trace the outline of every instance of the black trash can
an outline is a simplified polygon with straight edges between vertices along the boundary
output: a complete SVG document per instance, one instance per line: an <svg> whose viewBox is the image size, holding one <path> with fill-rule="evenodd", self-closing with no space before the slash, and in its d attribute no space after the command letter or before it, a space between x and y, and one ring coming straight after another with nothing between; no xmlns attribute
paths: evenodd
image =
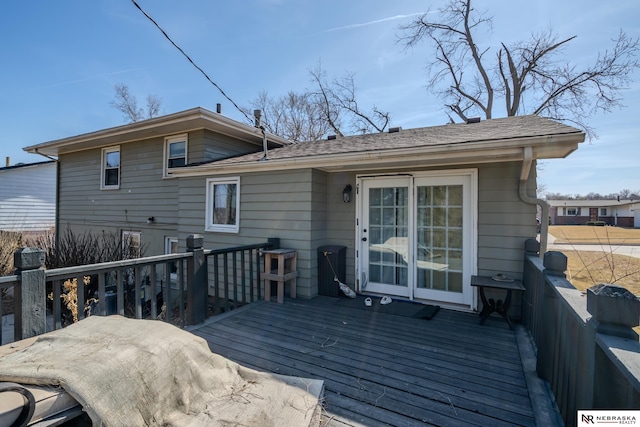
<svg viewBox="0 0 640 427"><path fill-rule="evenodd" d="M326 245L318 248L318 294L324 296L337 297L341 295L339 284L334 279L336 276L341 283L345 283L346 277L346 247L334 245Z"/></svg>

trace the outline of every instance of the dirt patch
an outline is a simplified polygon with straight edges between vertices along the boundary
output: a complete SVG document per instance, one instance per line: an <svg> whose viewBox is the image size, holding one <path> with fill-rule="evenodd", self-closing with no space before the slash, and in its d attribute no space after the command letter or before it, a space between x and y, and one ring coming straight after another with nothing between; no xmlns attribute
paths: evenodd
<svg viewBox="0 0 640 427"><path fill-rule="evenodd" d="M562 250L568 259L568 267L566 272L568 280L578 289L583 291L597 284L615 284L623 287L629 290L636 295L640 295L640 259L623 255L619 255L605 252L598 252L567 250Z"/></svg>

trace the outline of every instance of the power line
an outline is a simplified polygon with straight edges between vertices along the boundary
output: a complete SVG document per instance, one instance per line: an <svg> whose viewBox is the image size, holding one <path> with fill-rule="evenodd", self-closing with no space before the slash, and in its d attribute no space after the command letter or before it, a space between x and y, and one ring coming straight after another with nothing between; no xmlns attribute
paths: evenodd
<svg viewBox="0 0 640 427"><path fill-rule="evenodd" d="M148 14L147 14L135 0L131 0L134 5L143 13L145 17L151 21L162 33L173 46L178 49L181 54L199 71L203 74L203 75L213 86L217 88L220 92L227 100L231 102L233 106L245 116L250 124L253 120L220 88L220 86L213 81L202 68L197 65L181 47L177 45L161 26Z"/></svg>

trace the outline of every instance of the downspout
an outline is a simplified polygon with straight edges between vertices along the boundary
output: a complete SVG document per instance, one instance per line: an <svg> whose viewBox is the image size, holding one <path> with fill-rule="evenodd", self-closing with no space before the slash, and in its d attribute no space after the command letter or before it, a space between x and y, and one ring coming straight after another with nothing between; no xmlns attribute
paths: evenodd
<svg viewBox="0 0 640 427"><path fill-rule="evenodd" d="M55 162L56 164L56 185L55 208L54 226L55 228L55 247L58 248L59 246L59 238L60 228L59 212L60 190L60 164L58 159L39 152L35 148L34 153L43 156Z"/></svg>
<svg viewBox="0 0 640 427"><path fill-rule="evenodd" d="M540 235L540 250L539 255L542 259L547 249L548 231L549 206L546 201L528 195L526 190L527 188L528 179L533 160L532 147L523 147L523 161L521 171L519 186L519 196L522 201L526 203L540 206L542 211L540 222L541 222Z"/></svg>

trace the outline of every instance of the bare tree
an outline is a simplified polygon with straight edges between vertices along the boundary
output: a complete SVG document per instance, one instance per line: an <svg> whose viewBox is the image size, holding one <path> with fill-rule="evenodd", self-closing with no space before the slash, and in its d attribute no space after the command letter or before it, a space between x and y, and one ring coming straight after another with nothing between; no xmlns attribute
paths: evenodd
<svg viewBox="0 0 640 427"><path fill-rule="evenodd" d="M155 95L147 95L145 108L139 107L135 96L131 94L127 85L121 83L114 86L115 94L115 100L110 102L110 105L117 109L123 114L124 118L130 122L136 122L155 117L159 115L162 102L161 98Z"/></svg>
<svg viewBox="0 0 640 427"><path fill-rule="evenodd" d="M480 114L490 120L496 110L496 103L500 97L507 116L535 114L571 123L585 130L591 139L596 134L587 124L586 119L597 111L609 112L613 108L621 105L621 91L629 87L631 73L640 65L635 57L639 49L639 40L630 38L622 30L614 41L612 49L598 54L594 64L583 68L558 60L565 46L577 37L560 38L550 30L532 35L528 40L510 45L502 42L491 55L491 48L478 45L477 33L492 28L492 18L473 9L471 0L450 0L449 4L438 12L439 20L433 22L428 11L400 29L399 41L407 48L413 48L425 40L431 42L435 48L435 53L427 65L429 84L444 101L451 123L457 118L465 121L471 116Z"/></svg>
<svg viewBox="0 0 640 427"><path fill-rule="evenodd" d="M278 98L270 97L267 92L261 92L257 98L251 102L251 106L262 111L262 124L268 130L273 133L295 142L318 140L330 132L330 127L326 120L322 119L321 109L314 101L309 93L296 93L292 91Z"/></svg>
<svg viewBox="0 0 640 427"><path fill-rule="evenodd" d="M341 127L341 115L348 118L349 133L363 134L367 133L384 132L390 121L390 113L382 111L374 105L370 111L366 112L361 109L357 100L354 74L348 72L339 78L333 78L330 83L324 70L318 65L315 69L308 71L316 88L312 92L316 102L322 109L323 117L330 125L337 135L341 136L345 133Z"/></svg>
<svg viewBox="0 0 640 427"><path fill-rule="evenodd" d="M271 132L296 142L318 140L332 133L339 136L368 133L383 132L390 122L390 113L379 110L375 105L369 113L361 110L357 100L355 83L353 74L347 74L340 78L328 79L327 74L319 65L316 69L309 71L314 88L298 93L291 91L287 95L277 98L270 97L266 92L262 92L250 105L255 109L263 110L262 124Z"/></svg>

